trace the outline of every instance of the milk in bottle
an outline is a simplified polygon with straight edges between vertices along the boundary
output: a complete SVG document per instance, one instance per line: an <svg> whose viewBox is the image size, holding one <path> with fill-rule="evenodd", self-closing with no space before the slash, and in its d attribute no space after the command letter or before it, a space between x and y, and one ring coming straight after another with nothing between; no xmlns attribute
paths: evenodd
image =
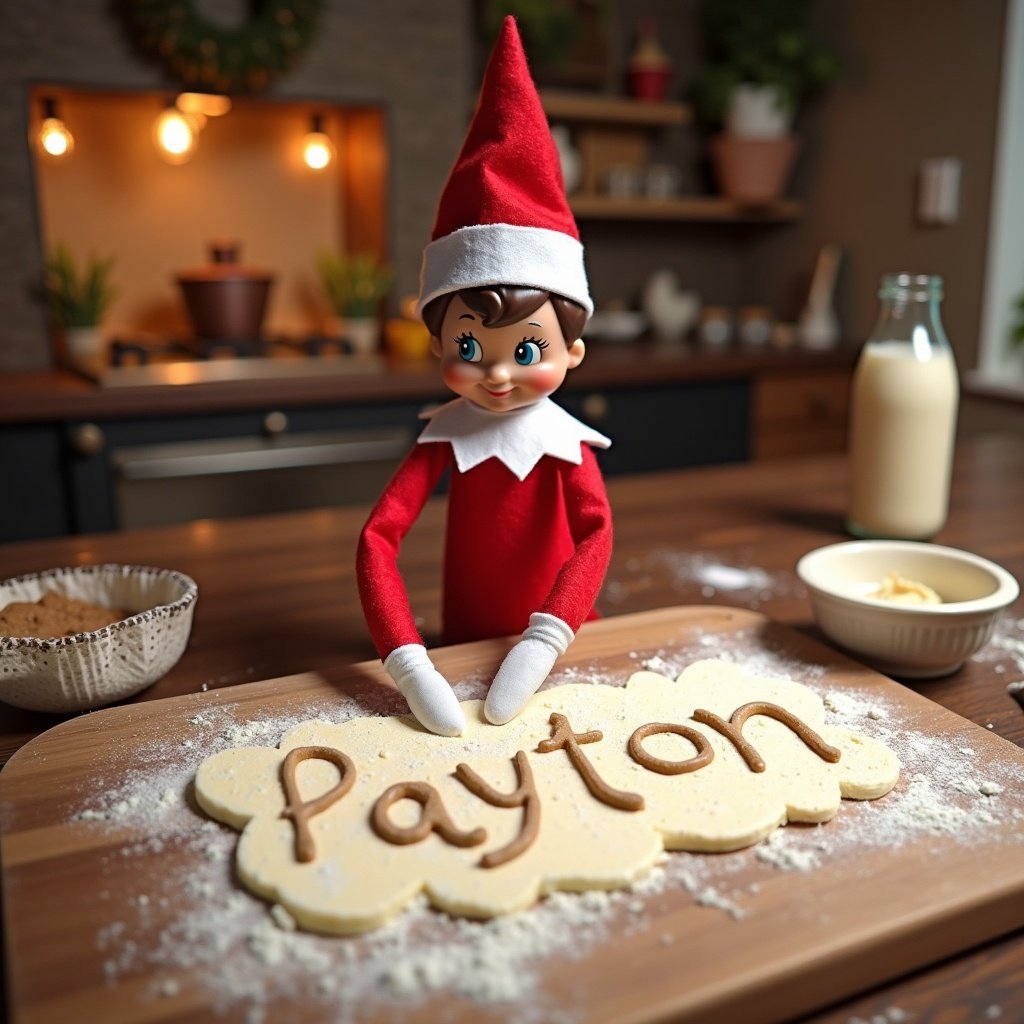
<svg viewBox="0 0 1024 1024"><path fill-rule="evenodd" d="M939 316L943 280L936 276L903 274L884 276L879 294L882 307L878 324L863 349L854 374L849 445L850 474L847 528L854 536L928 540L942 528L947 518L959 389L955 362Z"/></svg>

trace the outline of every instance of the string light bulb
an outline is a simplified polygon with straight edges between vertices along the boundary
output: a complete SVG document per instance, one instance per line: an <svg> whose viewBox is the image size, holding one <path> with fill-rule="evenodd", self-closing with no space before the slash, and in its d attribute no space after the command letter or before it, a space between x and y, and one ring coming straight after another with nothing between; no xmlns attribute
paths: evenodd
<svg viewBox="0 0 1024 1024"><path fill-rule="evenodd" d="M315 114L311 116L310 130L304 138L303 157L304 161L309 168L315 171L323 170L333 161L335 154L335 149L331 140L324 130L324 123L322 115Z"/></svg>
<svg viewBox="0 0 1024 1024"><path fill-rule="evenodd" d="M191 158L198 145L198 126L191 116L183 113L172 102L160 114L154 123L154 140L158 150L163 159L172 164L183 164Z"/></svg>
<svg viewBox="0 0 1024 1024"><path fill-rule="evenodd" d="M42 99L43 111L43 117L37 137L40 146L43 152L49 156L58 159L70 154L74 147L74 139L59 115L56 100L50 96Z"/></svg>

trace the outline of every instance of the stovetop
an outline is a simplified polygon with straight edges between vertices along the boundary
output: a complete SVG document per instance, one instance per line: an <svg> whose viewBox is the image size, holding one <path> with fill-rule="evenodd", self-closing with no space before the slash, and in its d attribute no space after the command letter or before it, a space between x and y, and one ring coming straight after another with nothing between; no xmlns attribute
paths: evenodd
<svg viewBox="0 0 1024 1024"><path fill-rule="evenodd" d="M311 335L302 338L273 337L253 339L113 339L105 356L76 359L70 366L103 388L192 385L207 383L352 375L377 371L385 365L380 357L372 354L354 354L346 340Z"/></svg>

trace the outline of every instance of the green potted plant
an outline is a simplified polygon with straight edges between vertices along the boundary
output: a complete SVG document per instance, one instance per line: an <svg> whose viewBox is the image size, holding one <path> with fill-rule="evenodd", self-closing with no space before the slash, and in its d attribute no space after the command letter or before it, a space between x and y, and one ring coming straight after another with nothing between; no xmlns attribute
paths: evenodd
<svg viewBox="0 0 1024 1024"><path fill-rule="evenodd" d="M377 347L380 335L380 323L377 315L380 302L386 295L393 281L393 271L372 253L343 254L326 249L317 256L317 265L321 283L332 310L339 323L336 331L349 341L357 352L370 351Z"/></svg>
<svg viewBox="0 0 1024 1024"><path fill-rule="evenodd" d="M40 295L47 307L52 324L62 335L67 354L72 358L89 358L100 354L102 349L100 325L116 294L111 282L114 263L113 257L100 258L90 255L79 265L68 246L58 242L45 262L45 273Z"/></svg>
<svg viewBox="0 0 1024 1024"><path fill-rule="evenodd" d="M699 119L711 129L721 129L711 142L712 157L722 193L746 203L770 203L783 193L799 142L790 130L798 105L836 78L840 69L834 52L812 40L807 24L808 0L705 0L699 13L707 60L693 81L692 95Z"/></svg>

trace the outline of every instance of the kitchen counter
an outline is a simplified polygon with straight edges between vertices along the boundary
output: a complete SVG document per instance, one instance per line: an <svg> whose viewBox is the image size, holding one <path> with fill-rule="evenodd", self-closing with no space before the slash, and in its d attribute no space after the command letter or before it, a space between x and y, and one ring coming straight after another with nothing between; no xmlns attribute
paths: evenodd
<svg viewBox="0 0 1024 1024"><path fill-rule="evenodd" d="M164 679L135 699L139 702L310 670L336 681L344 665L374 657L358 605L353 569L354 551L365 508L319 510L230 521L201 521L181 526L0 545L0 566L5 576L62 565L115 561L175 567L195 577L201 589L191 641L181 661ZM599 607L608 616L678 604L711 604L747 607L816 637L809 604L792 570L797 558L812 548L842 539L845 460L837 455L616 478L608 483L616 524L615 552ZM1017 933L813 1015L814 1024L847 1024L852 1020L987 1020L1024 1020L1024 933ZM1024 580L1024 450L1017 437L994 435L970 440L958 449L950 521L937 540L993 558ZM1024 711L1006 687L1024 674L1024 598L1007 611L1002 630L988 647L949 678L909 684L919 693L1020 746L1024 746ZM411 598L429 641L438 631L437 587L441 554L442 504L433 500L406 542L402 560ZM4 760L24 743L60 719L4 707L0 711L0 751Z"/></svg>
<svg viewBox="0 0 1024 1024"><path fill-rule="evenodd" d="M335 375L135 388L101 388L80 374L65 369L0 374L0 423L28 423L45 421L169 415L256 408L268 405L283 408L321 404L354 404L406 400L438 401L450 395L440 381L435 360L411 361L349 358L353 372ZM584 364L569 374L565 387L569 391L744 377L802 371L851 370L857 351L850 346L824 352L727 349L723 351L705 351L692 346L643 342L624 344L590 342Z"/></svg>

